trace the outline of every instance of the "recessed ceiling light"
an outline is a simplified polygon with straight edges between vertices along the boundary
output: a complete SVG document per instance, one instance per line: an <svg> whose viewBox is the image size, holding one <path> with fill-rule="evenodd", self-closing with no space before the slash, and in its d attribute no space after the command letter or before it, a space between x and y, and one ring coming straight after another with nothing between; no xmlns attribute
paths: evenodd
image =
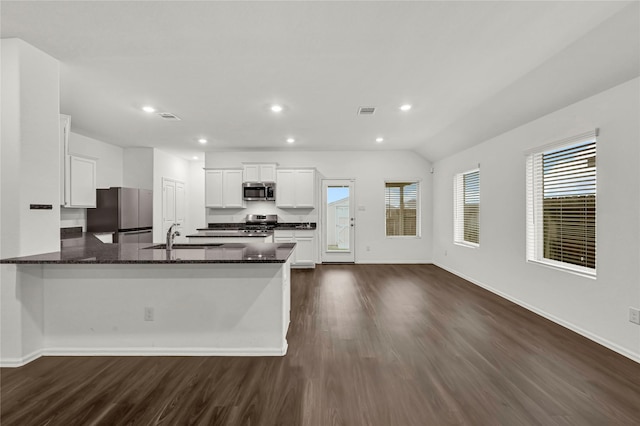
<svg viewBox="0 0 640 426"><path fill-rule="evenodd" d="M379 138L376 138L376 142L380 143L384 141L385 140L381 137L377 137Z"/></svg>
<svg viewBox="0 0 640 426"><path fill-rule="evenodd" d="M400 109L403 111L409 111L412 107L413 106L409 104L405 104L400 107Z"/></svg>
<svg viewBox="0 0 640 426"><path fill-rule="evenodd" d="M291 143L290 144L295 142L295 139L293 138L287 138L286 141L287 143Z"/></svg>
<svg viewBox="0 0 640 426"><path fill-rule="evenodd" d="M198 142L202 144L206 144L207 143L207 139L203 138L198 139Z"/></svg>
<svg viewBox="0 0 640 426"><path fill-rule="evenodd" d="M192 160L198 160L198 157L196 156L191 157L194 159Z"/></svg>
<svg viewBox="0 0 640 426"><path fill-rule="evenodd" d="M280 105L275 104L270 107L271 111L276 112L281 112L283 109L284 108Z"/></svg>
<svg viewBox="0 0 640 426"><path fill-rule="evenodd" d="M146 112L148 113L152 113L156 111L156 109L154 107L150 106L145 106L141 109Z"/></svg>

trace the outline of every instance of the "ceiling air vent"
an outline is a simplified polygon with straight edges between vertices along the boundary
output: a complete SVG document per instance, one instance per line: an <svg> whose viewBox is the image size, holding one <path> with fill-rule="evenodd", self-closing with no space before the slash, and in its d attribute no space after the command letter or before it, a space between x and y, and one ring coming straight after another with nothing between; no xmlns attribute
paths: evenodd
<svg viewBox="0 0 640 426"><path fill-rule="evenodd" d="M162 118L166 120L173 121L180 121L181 119L175 115L171 113L166 112L158 113L158 115Z"/></svg>
<svg viewBox="0 0 640 426"><path fill-rule="evenodd" d="M374 107L360 107L358 111L358 115L373 115L375 111L376 108Z"/></svg>

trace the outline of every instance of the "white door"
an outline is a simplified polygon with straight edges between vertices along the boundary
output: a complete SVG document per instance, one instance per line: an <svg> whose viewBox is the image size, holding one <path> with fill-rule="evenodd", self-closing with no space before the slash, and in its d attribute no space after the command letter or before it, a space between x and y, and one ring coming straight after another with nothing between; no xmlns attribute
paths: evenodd
<svg viewBox="0 0 640 426"><path fill-rule="evenodd" d="M323 225L321 229L322 253L321 258L323 263L334 262L340 262L351 263L355 261L355 180L346 180L324 179L322 186L322 221Z"/></svg>
<svg viewBox="0 0 640 426"><path fill-rule="evenodd" d="M163 219L162 237L164 238L169 228L173 224L178 224L174 229L178 230L184 236L184 225L186 213L185 183L170 179L164 178L162 179L163 187L162 205Z"/></svg>

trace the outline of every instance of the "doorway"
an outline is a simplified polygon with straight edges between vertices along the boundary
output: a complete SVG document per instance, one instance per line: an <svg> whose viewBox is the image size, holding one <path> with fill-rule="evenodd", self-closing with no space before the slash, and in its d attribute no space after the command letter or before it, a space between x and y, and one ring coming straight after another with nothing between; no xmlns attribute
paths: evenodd
<svg viewBox="0 0 640 426"><path fill-rule="evenodd" d="M323 220L321 243L321 259L323 263L337 262L342 263L355 263L355 191L355 180L324 179L322 185L322 222Z"/></svg>

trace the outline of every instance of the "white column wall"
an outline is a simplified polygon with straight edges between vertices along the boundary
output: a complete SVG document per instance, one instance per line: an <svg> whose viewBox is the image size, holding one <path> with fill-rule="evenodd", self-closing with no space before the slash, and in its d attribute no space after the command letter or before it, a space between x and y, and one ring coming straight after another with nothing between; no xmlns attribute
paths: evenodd
<svg viewBox="0 0 640 426"><path fill-rule="evenodd" d="M2 85L0 167L1 200L0 207L0 254L2 258L55 251L59 250L59 225L60 221L59 198L60 190L59 167L59 64L57 60L19 39L3 39L1 43L1 71ZM23 286L17 286L18 274L14 265L0 265L0 360L4 363L19 363L31 357L42 347L43 311L43 287L37 273ZM52 204L52 210L30 210L30 204Z"/></svg>

